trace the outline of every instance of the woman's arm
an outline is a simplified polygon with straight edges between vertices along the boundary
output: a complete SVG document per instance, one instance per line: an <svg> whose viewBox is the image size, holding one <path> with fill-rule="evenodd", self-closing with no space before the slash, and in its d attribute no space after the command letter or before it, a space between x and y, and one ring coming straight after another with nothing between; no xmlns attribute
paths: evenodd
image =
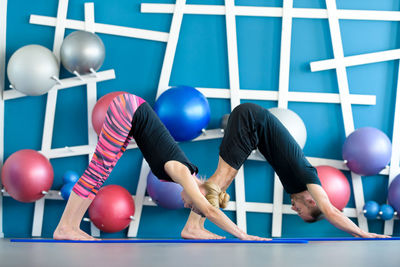
<svg viewBox="0 0 400 267"><path fill-rule="evenodd" d="M268 240L268 239L255 236L248 235L244 232L225 215L221 210L214 207L210 204L200 191L199 187L186 166L181 163L177 161L168 161L164 166L166 173L172 178L174 182L179 183L183 188L183 189L190 198L192 202L191 204L212 222L218 226L222 229L230 233L236 237L243 240Z"/></svg>
<svg viewBox="0 0 400 267"><path fill-rule="evenodd" d="M361 229L340 211L331 204L327 195L323 188L319 185L315 184L306 184L309 192L315 201L317 205L326 218L331 224L340 229L356 237L369 238L384 238L389 236L387 236L371 233L366 232Z"/></svg>

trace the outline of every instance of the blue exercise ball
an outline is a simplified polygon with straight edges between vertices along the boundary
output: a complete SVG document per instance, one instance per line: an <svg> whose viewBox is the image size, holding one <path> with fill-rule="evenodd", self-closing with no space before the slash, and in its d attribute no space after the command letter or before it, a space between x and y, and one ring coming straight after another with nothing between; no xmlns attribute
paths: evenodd
<svg viewBox="0 0 400 267"><path fill-rule="evenodd" d="M170 88L160 95L155 104L154 109L159 117L176 141L186 141L191 140L199 136L204 128L208 125L210 118L210 107L207 98L200 92L193 87L185 86L179 86Z"/></svg>
<svg viewBox="0 0 400 267"><path fill-rule="evenodd" d="M347 161L347 165L350 170L355 173L366 176L375 175L377 174L389 164L391 156L391 142L384 132L372 127L364 127L358 129L349 135L345 141L343 147L342 156L343 154L343 159Z"/></svg>
<svg viewBox="0 0 400 267"><path fill-rule="evenodd" d="M368 219L376 219L380 210L380 207L378 203L374 201L369 201L367 202L366 202L363 209L364 213L364 216Z"/></svg>
<svg viewBox="0 0 400 267"><path fill-rule="evenodd" d="M75 183L67 183L63 185L60 191L61 195L64 200L68 200L70 195L72 191L73 186L74 188Z"/></svg>
<svg viewBox="0 0 400 267"><path fill-rule="evenodd" d="M162 180L160 180L150 171L148 175L147 184L147 190L150 196L156 204L164 208L169 209L179 209L184 207L183 201L181 197L181 193L183 189L182 186L176 183Z"/></svg>
<svg viewBox="0 0 400 267"><path fill-rule="evenodd" d="M394 208L387 204L382 204L380 207L379 216L380 214L381 219L386 220L390 220L392 219L394 215Z"/></svg>
<svg viewBox="0 0 400 267"><path fill-rule="evenodd" d="M227 126L230 114L225 114L221 119L221 126L220 124L222 130L226 131Z"/></svg>
<svg viewBox="0 0 400 267"><path fill-rule="evenodd" d="M66 184L71 183L75 183L79 180L80 176L76 172L72 171L66 171L63 176L63 183Z"/></svg>

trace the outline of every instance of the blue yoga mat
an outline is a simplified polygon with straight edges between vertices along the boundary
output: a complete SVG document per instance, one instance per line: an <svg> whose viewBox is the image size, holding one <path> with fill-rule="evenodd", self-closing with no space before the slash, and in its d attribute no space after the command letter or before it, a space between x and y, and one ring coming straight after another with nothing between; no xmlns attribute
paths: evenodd
<svg viewBox="0 0 400 267"><path fill-rule="evenodd" d="M348 238L303 238L303 240L312 241L396 241L400 240L400 237L384 238L354 238L350 237Z"/></svg>
<svg viewBox="0 0 400 267"><path fill-rule="evenodd" d="M311 238L279 239L275 239L268 241L256 241L233 239L209 240L197 240L175 239L107 239L91 241L71 240L65 240L43 239L10 239L10 242L19 242L42 243L303 243L323 241L396 241L400 240L400 237L394 237L390 238Z"/></svg>
<svg viewBox="0 0 400 267"><path fill-rule="evenodd" d="M233 239L209 240L197 240L175 239L107 239L90 241L72 240L65 240L43 239L10 239L10 242L35 242L42 243L308 243L308 241L303 239L275 239L268 241L256 241Z"/></svg>

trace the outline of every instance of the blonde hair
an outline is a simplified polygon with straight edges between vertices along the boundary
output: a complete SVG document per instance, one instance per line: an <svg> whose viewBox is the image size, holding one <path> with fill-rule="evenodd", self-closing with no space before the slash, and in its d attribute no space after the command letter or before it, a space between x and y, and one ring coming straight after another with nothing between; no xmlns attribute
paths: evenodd
<svg viewBox="0 0 400 267"><path fill-rule="evenodd" d="M208 181L207 181L203 183L204 187L206 190L206 194L205 196L211 205L217 208L225 208L227 205L229 201L230 197L225 191L222 191L220 187L216 184L212 182Z"/></svg>

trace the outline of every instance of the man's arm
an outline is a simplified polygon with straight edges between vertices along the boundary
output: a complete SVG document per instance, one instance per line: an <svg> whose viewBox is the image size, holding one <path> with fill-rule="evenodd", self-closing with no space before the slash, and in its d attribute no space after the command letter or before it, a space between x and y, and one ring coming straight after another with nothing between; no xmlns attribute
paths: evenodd
<svg viewBox="0 0 400 267"><path fill-rule="evenodd" d="M323 188L319 185L315 184L306 184L309 192L315 201L317 205L326 218L331 224L340 229L356 237L369 238L387 238L388 236L371 233L366 232L361 229L340 211L331 204L327 195Z"/></svg>

